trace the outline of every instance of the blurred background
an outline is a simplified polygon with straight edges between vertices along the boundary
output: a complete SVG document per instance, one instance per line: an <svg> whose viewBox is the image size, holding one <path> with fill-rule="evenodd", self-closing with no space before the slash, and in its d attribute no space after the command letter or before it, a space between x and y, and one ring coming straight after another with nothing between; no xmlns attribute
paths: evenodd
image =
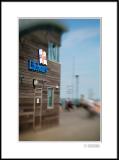
<svg viewBox="0 0 119 160"><path fill-rule="evenodd" d="M100 19L52 19L52 22L57 22L62 25L66 27L67 32L65 32L62 36L60 51L61 74L60 91L60 104L59 102L60 115L59 119L60 123L59 126L54 127L49 129L35 132L33 131L20 135L20 140L41 140L45 141L49 140L56 141L100 141L101 139L100 115L101 105L101 47L100 40L101 36L100 29Z"/></svg>

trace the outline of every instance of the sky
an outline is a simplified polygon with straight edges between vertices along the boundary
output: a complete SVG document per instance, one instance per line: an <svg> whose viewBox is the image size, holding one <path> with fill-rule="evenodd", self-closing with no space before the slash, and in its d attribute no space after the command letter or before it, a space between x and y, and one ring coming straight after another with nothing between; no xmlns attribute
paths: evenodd
<svg viewBox="0 0 119 160"><path fill-rule="evenodd" d="M100 19L60 19L59 21L63 24L68 28L68 32L67 32L62 35L61 42L60 53L61 73L61 84L60 97L63 98L76 98L80 97L81 93L85 95L85 97L89 97L97 99L101 99L101 84L100 86L101 80L101 75L100 71L101 67L101 58L100 29ZM76 79L75 75L79 75L78 81L76 85Z"/></svg>

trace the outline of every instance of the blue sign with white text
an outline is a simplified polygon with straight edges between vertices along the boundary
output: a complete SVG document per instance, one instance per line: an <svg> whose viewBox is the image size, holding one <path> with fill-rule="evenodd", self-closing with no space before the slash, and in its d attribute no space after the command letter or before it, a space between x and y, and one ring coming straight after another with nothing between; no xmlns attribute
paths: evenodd
<svg viewBox="0 0 119 160"><path fill-rule="evenodd" d="M48 67L43 65L39 64L39 62L37 62L34 60L28 60L28 69L33 71L46 73L48 71Z"/></svg>

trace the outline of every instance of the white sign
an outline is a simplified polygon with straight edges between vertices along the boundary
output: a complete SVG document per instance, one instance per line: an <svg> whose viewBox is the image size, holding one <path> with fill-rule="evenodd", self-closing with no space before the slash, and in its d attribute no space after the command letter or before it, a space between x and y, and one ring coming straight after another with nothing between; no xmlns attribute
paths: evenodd
<svg viewBox="0 0 119 160"><path fill-rule="evenodd" d="M47 65L46 53L43 49L39 49L39 58L40 64Z"/></svg>
<svg viewBox="0 0 119 160"><path fill-rule="evenodd" d="M37 103L39 103L39 98L37 98Z"/></svg>

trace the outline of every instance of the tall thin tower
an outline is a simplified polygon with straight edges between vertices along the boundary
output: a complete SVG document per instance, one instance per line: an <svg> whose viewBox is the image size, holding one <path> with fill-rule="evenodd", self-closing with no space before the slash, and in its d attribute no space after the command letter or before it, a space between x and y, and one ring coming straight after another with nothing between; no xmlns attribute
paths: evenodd
<svg viewBox="0 0 119 160"><path fill-rule="evenodd" d="M78 101L79 97L79 75L75 75L76 81L76 98Z"/></svg>
<svg viewBox="0 0 119 160"><path fill-rule="evenodd" d="M72 68L72 102L74 98L74 83L75 71L75 56L73 56L73 60L72 63L73 61Z"/></svg>

